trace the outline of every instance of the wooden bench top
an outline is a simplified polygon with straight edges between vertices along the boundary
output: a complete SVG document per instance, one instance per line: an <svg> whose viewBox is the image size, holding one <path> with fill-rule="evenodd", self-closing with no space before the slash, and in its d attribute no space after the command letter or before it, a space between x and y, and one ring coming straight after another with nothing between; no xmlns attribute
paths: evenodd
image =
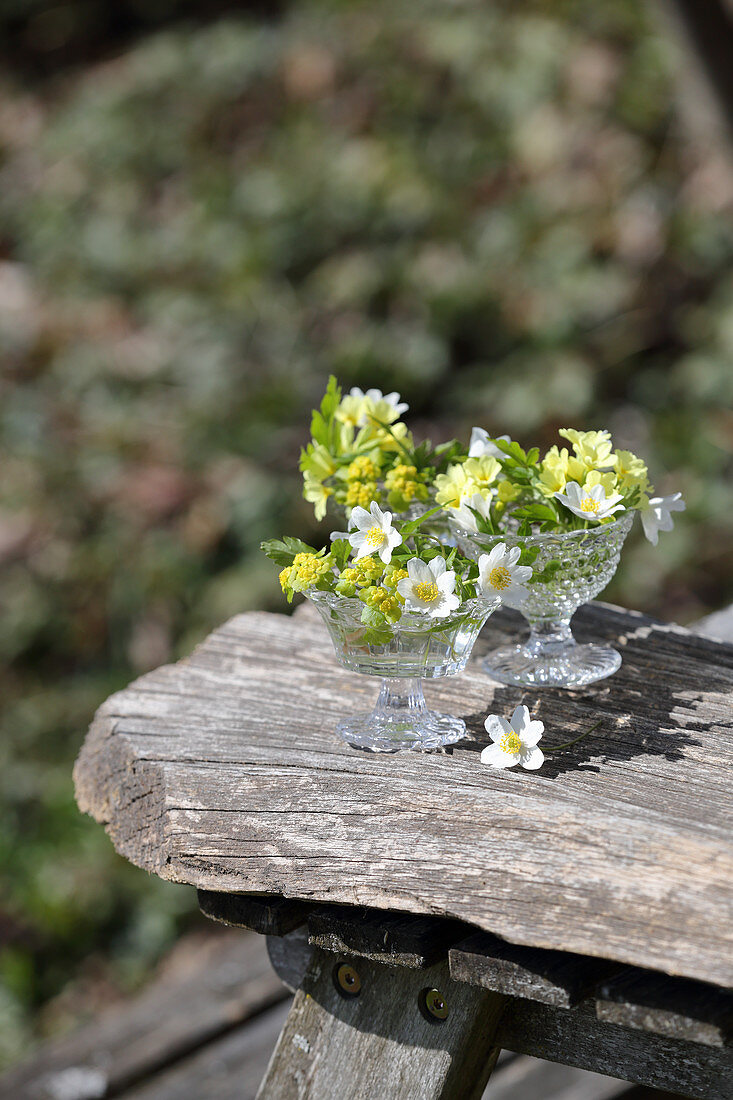
<svg viewBox="0 0 733 1100"><path fill-rule="evenodd" d="M625 664L613 678L573 692L502 687L491 682L473 659L464 675L426 683L428 703L465 717L473 738L448 753L376 755L351 750L332 732L347 711L372 707L379 681L340 670L325 630L307 607L290 616L256 613L237 616L212 634L189 658L146 675L108 700L99 710L75 767L78 805L104 824L117 850L132 862L167 879L221 892L258 893L455 917L515 943L597 956L730 987L733 983L731 940L733 703L733 647L617 608L596 604L581 610L573 623L577 639L609 640L619 646ZM479 763L487 711L508 715L519 701L545 722L546 765L538 772L496 771ZM502 642L516 629L517 618L500 612L488 622L476 655ZM585 741L553 757L551 745L569 741L600 718L602 725Z"/></svg>

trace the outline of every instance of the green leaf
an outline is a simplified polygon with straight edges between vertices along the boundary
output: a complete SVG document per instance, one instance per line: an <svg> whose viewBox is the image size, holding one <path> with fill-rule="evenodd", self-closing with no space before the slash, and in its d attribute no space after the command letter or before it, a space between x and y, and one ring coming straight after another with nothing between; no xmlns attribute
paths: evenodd
<svg viewBox="0 0 733 1100"><path fill-rule="evenodd" d="M541 583L546 583L551 580L554 575L561 567L561 561L554 559L547 563L543 570L537 573L533 573L533 576L529 579L528 583L532 584Z"/></svg>
<svg viewBox="0 0 733 1100"><path fill-rule="evenodd" d="M278 565L283 566L292 565L295 555L299 553L317 553L322 554L326 551L319 551L298 539L286 535L282 540L273 539L263 541L260 545L261 551Z"/></svg>
<svg viewBox="0 0 733 1100"><path fill-rule="evenodd" d="M361 621L367 628L364 635L364 639L368 644L377 645L387 644L393 638L393 633L383 613L376 608L364 605L362 609Z"/></svg>
<svg viewBox="0 0 733 1100"><path fill-rule="evenodd" d="M415 533L418 529L426 520L442 510L439 506L425 512L423 515L401 526L400 532L404 538L408 537Z"/></svg>

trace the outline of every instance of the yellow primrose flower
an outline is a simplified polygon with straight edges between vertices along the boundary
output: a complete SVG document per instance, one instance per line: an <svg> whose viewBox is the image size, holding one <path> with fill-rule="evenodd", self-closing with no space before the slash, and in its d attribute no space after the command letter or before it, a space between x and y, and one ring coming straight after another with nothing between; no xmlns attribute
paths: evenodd
<svg viewBox="0 0 733 1100"><path fill-rule="evenodd" d="M314 505L315 518L320 521L326 514L328 497L332 495L333 490L325 485L318 479L306 473L304 480L304 486L303 495L305 500Z"/></svg>
<svg viewBox="0 0 733 1100"><path fill-rule="evenodd" d="M408 409L408 405L400 401L400 394L393 392L385 395L379 389L370 389L365 392L358 387L353 387L348 395L344 397L335 413L336 418L347 424L360 428L375 420L390 424L398 420L400 415Z"/></svg>
<svg viewBox="0 0 733 1100"><path fill-rule="evenodd" d="M622 450L615 450L613 456L614 465L619 489L624 490L631 489L638 486L643 493L649 486L647 465L630 451Z"/></svg>
<svg viewBox="0 0 733 1100"><path fill-rule="evenodd" d="M361 446L369 444L376 445L384 452L403 452L403 448L411 451L414 445L412 436L404 422L390 423L390 431L377 425L370 424L359 432L355 442L355 446Z"/></svg>
<svg viewBox="0 0 733 1100"><path fill-rule="evenodd" d="M571 457L566 447L561 450L554 445L546 454L540 466L540 489L544 496L551 497L556 492L562 491L568 481L577 481L582 484L586 471L584 464L576 457Z"/></svg>
<svg viewBox="0 0 733 1100"><path fill-rule="evenodd" d="M560 429L558 434L570 442L577 457L588 468L595 468L609 465L612 448L610 432L604 430L583 432L572 429Z"/></svg>
<svg viewBox="0 0 733 1100"><path fill-rule="evenodd" d="M586 476L583 488L588 490L598 485L602 487L606 495L609 496L613 494L617 486L617 479L614 471L607 471L591 470Z"/></svg>
<svg viewBox="0 0 733 1100"><path fill-rule="evenodd" d="M498 500L501 504L506 505L518 497L521 493L521 487L512 484L509 480L504 480L498 483L496 491Z"/></svg>
<svg viewBox="0 0 733 1100"><path fill-rule="evenodd" d="M310 443L305 450L301 450L300 461L300 470L305 474L322 481L333 475L337 469L337 464L325 446L321 444Z"/></svg>
<svg viewBox="0 0 733 1100"><path fill-rule="evenodd" d="M478 488L467 476L464 464L454 464L449 466L446 473L438 475L435 480L436 495L435 499L437 504L447 507L458 508L463 497L472 495Z"/></svg>
<svg viewBox="0 0 733 1100"><path fill-rule="evenodd" d="M467 459L463 465L467 478L476 484L480 490L488 488L496 479L503 469L494 456L486 455Z"/></svg>

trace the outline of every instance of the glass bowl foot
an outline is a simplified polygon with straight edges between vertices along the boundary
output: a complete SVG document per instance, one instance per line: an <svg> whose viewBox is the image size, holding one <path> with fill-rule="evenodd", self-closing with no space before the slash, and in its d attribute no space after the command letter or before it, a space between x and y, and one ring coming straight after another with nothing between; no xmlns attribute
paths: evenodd
<svg viewBox="0 0 733 1100"><path fill-rule="evenodd" d="M453 744L466 736L466 726L462 718L427 710L413 716L386 717L370 712L355 715L337 725L337 733L352 746L373 752L392 753L403 750L426 751L437 749Z"/></svg>
<svg viewBox="0 0 733 1100"><path fill-rule="evenodd" d="M525 645L506 646L489 653L482 667L496 681L509 685L572 688L589 684L609 676L618 670L622 662L620 654L614 648L592 644L580 645L572 643L566 645L549 646L539 652Z"/></svg>

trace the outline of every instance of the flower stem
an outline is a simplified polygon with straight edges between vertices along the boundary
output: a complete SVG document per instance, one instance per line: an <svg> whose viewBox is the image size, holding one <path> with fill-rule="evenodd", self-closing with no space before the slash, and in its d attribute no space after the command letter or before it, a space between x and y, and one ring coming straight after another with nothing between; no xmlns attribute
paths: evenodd
<svg viewBox="0 0 733 1100"><path fill-rule="evenodd" d="M372 416L371 419L390 434L403 452L412 462L414 455L407 447L396 435L389 424L380 420L376 417Z"/></svg>
<svg viewBox="0 0 733 1100"><path fill-rule="evenodd" d="M558 746L552 746L552 748L548 747L548 752L553 752L563 750L572 746L584 739L599 726L601 725L603 719L599 719L586 731L575 739Z"/></svg>

